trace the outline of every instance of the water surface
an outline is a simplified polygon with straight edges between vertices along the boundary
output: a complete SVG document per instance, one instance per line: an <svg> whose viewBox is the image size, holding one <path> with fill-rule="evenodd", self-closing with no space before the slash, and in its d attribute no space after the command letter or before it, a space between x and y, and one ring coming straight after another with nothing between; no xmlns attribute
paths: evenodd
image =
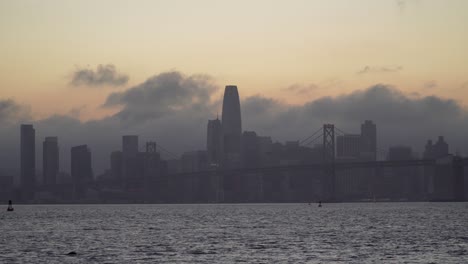
<svg viewBox="0 0 468 264"><path fill-rule="evenodd" d="M351 203L347 204L326 204L320 209L316 205L296 204L142 205L15 205L15 212L0 211L0 263L156 263L160 262L181 263L397 263L468 263L468 203ZM77 252L75 256L65 255L72 251Z"/></svg>

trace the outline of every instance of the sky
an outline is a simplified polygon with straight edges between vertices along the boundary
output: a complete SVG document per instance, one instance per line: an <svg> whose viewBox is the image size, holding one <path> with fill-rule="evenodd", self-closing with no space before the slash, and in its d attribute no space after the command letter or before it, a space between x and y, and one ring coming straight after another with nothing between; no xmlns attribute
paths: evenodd
<svg viewBox="0 0 468 264"><path fill-rule="evenodd" d="M425 133L417 144L402 135L393 140L382 138L383 145L402 143L421 147L426 139L443 133L459 146L456 151L467 152L465 134L468 96L468 0L356 0L226 1L204 0L143 1L104 0L98 1L20 0L0 2L0 132L16 143L19 122L31 122L44 129L37 135L60 134L65 151L69 144L92 143L96 134L96 148L102 150L98 156L104 160L112 144L119 144L119 134L130 133L153 136L180 152L203 146L206 121L221 111L220 101L224 85L238 85L243 111L244 128L271 134L279 140L297 139L326 121L341 121L344 127L357 131L360 121L373 117L378 125L399 126L404 123L415 126L423 118L434 133ZM103 140L97 136L111 129L115 132L114 139L106 148L98 146ZM182 129L193 131L185 141L171 139L166 135ZM296 122L293 130L283 129L284 116ZM396 106L418 112L408 116ZM92 131L86 139L76 131ZM440 128L443 122L461 127ZM421 128L415 127L411 133L416 137ZM164 123L168 131L158 131ZM73 125L77 126L75 130L66 132Z"/></svg>

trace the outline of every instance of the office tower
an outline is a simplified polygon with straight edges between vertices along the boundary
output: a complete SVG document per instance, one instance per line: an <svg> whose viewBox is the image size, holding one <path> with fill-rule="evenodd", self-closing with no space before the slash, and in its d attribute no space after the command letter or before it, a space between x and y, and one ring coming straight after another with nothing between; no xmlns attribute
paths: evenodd
<svg viewBox="0 0 468 264"><path fill-rule="evenodd" d="M239 96L237 86L226 86L223 100L222 115L222 128L224 137L223 144L225 154L234 153L240 153L240 143L242 130L241 121L241 117Z"/></svg>
<svg viewBox="0 0 468 264"><path fill-rule="evenodd" d="M414 158L413 153L411 147L407 146L394 146L389 148L387 160L391 161L406 160L410 160Z"/></svg>
<svg viewBox="0 0 468 264"><path fill-rule="evenodd" d="M121 181L122 179L122 163L123 165L122 158L122 151L113 151L110 156L110 166L112 178L118 181Z"/></svg>
<svg viewBox="0 0 468 264"><path fill-rule="evenodd" d="M35 130L32 125L28 124L21 124L21 140L20 144L21 156L20 162L21 172L20 184L22 189L25 193L28 199L32 198L32 194L34 190L35 184Z"/></svg>
<svg viewBox="0 0 468 264"><path fill-rule="evenodd" d="M72 179L74 184L79 187L83 187L87 183L91 182L93 180L92 163L91 152L87 145L76 146L71 148L71 173Z"/></svg>
<svg viewBox="0 0 468 264"><path fill-rule="evenodd" d="M448 144L444 141L444 137L439 135L438 140L433 146L433 154L435 158L441 158L447 156L449 153L449 148Z"/></svg>
<svg viewBox="0 0 468 264"><path fill-rule="evenodd" d="M366 120L361 126L361 156L365 159L372 160L376 160L377 158L377 135L376 124L375 124L370 120Z"/></svg>
<svg viewBox="0 0 468 264"><path fill-rule="evenodd" d="M337 137L337 156L341 158L357 158L360 156L361 148L361 135L351 134L347 134L345 135L341 135Z"/></svg>
<svg viewBox="0 0 468 264"><path fill-rule="evenodd" d="M43 181L44 185L53 185L57 183L57 177L59 170L59 156L58 137L46 137L43 143Z"/></svg>
<svg viewBox="0 0 468 264"><path fill-rule="evenodd" d="M252 168L259 167L261 163L260 158L260 146L259 139L257 135L254 131L244 131L242 135L241 146L242 162L242 166L245 168Z"/></svg>
<svg viewBox="0 0 468 264"><path fill-rule="evenodd" d="M447 143L445 141L443 136L438 136L438 141L434 144L433 145L432 140L428 140L426 144L423 156L426 159L437 159L445 157L449 155L449 147Z"/></svg>
<svg viewBox="0 0 468 264"><path fill-rule="evenodd" d="M433 144L432 140L428 140L425 146L425 149L423 153L423 158L426 159L433 159L434 157Z"/></svg>
<svg viewBox="0 0 468 264"><path fill-rule="evenodd" d="M136 175L137 166L138 142L138 135L126 135L122 137L122 173L123 179L128 179Z"/></svg>
<svg viewBox="0 0 468 264"><path fill-rule="evenodd" d="M214 120L209 120L207 127L207 147L208 161L210 165L217 166L221 165L223 155L222 154L223 149L222 146L223 140L222 125L220 120L217 118Z"/></svg>

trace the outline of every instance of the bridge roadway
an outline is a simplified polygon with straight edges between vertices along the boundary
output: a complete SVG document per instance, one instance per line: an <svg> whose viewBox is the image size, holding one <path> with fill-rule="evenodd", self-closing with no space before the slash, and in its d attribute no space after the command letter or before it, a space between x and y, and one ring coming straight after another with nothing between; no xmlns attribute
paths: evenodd
<svg viewBox="0 0 468 264"><path fill-rule="evenodd" d="M256 173L267 172L290 171L318 170L322 170L334 166L335 170L339 170L359 168L375 168L398 167L430 166L436 165L437 161L433 159L417 159L413 160L387 161L370 161L348 162L322 163L306 164L298 165L276 166L267 167L249 168L208 170L192 172L168 174L171 176L179 176L219 174L233 174ZM462 161L463 166L468 166L468 158L463 158Z"/></svg>

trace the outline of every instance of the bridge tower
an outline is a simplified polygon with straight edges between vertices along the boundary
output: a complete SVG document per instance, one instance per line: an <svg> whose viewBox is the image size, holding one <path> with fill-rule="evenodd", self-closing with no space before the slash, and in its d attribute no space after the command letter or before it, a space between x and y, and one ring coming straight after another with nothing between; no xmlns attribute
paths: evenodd
<svg viewBox="0 0 468 264"><path fill-rule="evenodd" d="M325 166L324 173L324 186L328 195L329 200L336 200L335 193L335 128L333 124L323 124L323 161Z"/></svg>

